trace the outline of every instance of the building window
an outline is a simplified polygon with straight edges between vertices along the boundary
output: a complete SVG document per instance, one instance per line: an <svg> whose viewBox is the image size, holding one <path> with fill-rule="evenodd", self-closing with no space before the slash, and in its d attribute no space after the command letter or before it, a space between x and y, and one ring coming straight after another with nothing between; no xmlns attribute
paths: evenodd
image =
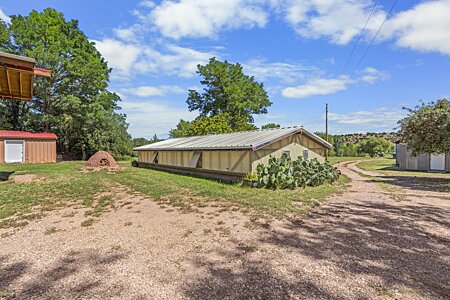
<svg viewBox="0 0 450 300"><path fill-rule="evenodd" d="M196 168L202 168L202 152L201 152L198 160L196 166Z"/></svg>
<svg viewBox="0 0 450 300"><path fill-rule="evenodd" d="M291 158L291 155L289 150L285 150L287 151L283 151L283 156L284 154L287 158Z"/></svg>
<svg viewBox="0 0 450 300"><path fill-rule="evenodd" d="M202 152L194 152L192 157L189 163L189 167L192 168L202 168Z"/></svg>
<svg viewBox="0 0 450 300"><path fill-rule="evenodd" d="M303 158L304 160L308 160L309 158L309 150L303 150Z"/></svg>
<svg viewBox="0 0 450 300"><path fill-rule="evenodd" d="M153 163L158 164L158 152L154 152L151 158L150 159L150 163Z"/></svg>

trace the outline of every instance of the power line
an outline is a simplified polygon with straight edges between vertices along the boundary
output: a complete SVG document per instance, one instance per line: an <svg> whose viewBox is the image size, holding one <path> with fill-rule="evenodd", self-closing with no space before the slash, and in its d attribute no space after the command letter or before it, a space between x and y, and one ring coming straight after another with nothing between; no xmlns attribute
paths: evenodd
<svg viewBox="0 0 450 300"><path fill-rule="evenodd" d="M363 36L369 22L378 4L378 0L377 2L376 0L372 8L371 12L368 17L363 28L360 33L347 60L341 73L341 75L345 73L347 67L356 49L356 48L362 37Z"/></svg>
<svg viewBox="0 0 450 300"><path fill-rule="evenodd" d="M395 1L391 8L389 12L386 16L384 20L380 26L378 30L363 54L358 62L357 66L355 68L353 73L351 74L353 75L355 74L363 60L367 54L370 48L373 44L375 40L380 32L382 28L392 13L394 8L396 5L398 1L399 0L395 0Z"/></svg>

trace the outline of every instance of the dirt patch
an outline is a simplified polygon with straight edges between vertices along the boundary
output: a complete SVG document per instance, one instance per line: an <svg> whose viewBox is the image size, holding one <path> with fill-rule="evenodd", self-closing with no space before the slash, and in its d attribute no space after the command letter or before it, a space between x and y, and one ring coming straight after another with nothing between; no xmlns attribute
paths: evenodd
<svg viewBox="0 0 450 300"><path fill-rule="evenodd" d="M222 210L220 203L211 203L191 213L183 213L182 207L168 211L157 202L129 191L124 187L111 187L112 192L99 194L90 208L79 208L75 205L47 213L43 218L29 221L29 225L0 240L0 290L19 299L55 299L66 298L89 299L368 299L447 299L450 292L450 249L449 245L450 207L423 195L420 202L406 194L408 201L395 201L369 177L362 176L348 167L341 166L342 173L353 179L349 191L329 199L328 203L312 211L308 218L299 221L279 220L263 223L232 209ZM88 217L84 213L93 209L110 196L114 199L114 209L106 209L88 226L80 226Z"/></svg>
<svg viewBox="0 0 450 300"><path fill-rule="evenodd" d="M33 174L25 174L21 175L14 175L11 177L14 183L21 184L27 184L31 183L36 182L39 180L38 176L37 176Z"/></svg>

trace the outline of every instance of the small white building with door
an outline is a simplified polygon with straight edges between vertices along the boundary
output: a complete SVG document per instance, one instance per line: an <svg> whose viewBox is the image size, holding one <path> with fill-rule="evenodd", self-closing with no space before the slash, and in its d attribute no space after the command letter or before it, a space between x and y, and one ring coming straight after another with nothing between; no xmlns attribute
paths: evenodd
<svg viewBox="0 0 450 300"><path fill-rule="evenodd" d="M411 150L408 149L406 144L398 143L396 147L396 161L398 165L400 170L428 171L445 172L450 172L450 154L420 154L414 155Z"/></svg>

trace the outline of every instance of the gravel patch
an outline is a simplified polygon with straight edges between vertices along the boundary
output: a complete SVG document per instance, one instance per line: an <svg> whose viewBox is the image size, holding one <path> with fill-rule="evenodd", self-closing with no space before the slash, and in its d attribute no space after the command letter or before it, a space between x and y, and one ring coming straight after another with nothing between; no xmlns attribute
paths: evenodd
<svg viewBox="0 0 450 300"><path fill-rule="evenodd" d="M412 196L405 196L402 201L397 201L370 179L357 173L356 165L340 166L341 172L352 178L350 190L342 195L331 198L327 204L316 209L304 220L293 222L285 220L254 220L236 210L225 210L220 207L205 207L193 212L184 213L169 206L162 207L150 199L131 193L125 188L116 188L114 208L95 217L91 226L81 226L87 209L75 204L60 210L50 212L20 229L14 228L1 229L0 250L0 298L31 299L283 299L447 299L450 294L450 208L447 201L434 194L429 202L423 190L419 201Z"/></svg>

